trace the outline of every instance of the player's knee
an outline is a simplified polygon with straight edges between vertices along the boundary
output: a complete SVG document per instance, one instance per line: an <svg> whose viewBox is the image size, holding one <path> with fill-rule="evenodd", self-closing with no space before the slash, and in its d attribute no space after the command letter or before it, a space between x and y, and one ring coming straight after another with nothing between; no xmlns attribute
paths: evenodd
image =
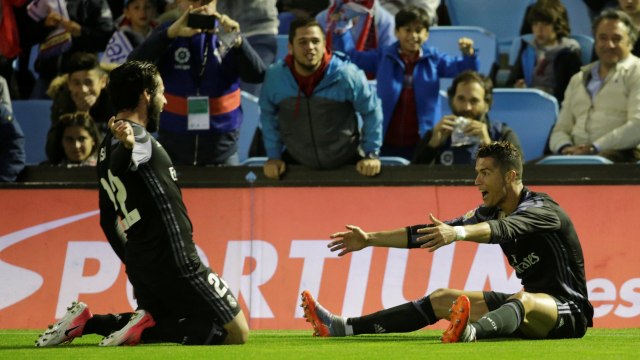
<svg viewBox="0 0 640 360"><path fill-rule="evenodd" d="M247 322L242 311L240 311L232 321L224 325L224 327L228 333L227 337L224 342L225 344L234 345L240 345L244 344L248 341L249 333L249 327Z"/></svg>
<svg viewBox="0 0 640 360"><path fill-rule="evenodd" d="M460 290L441 288L436 290L431 293L426 297L420 300L420 302L428 301L432 307L433 311L437 318L448 318L448 311L452 304L452 302L462 293Z"/></svg>
<svg viewBox="0 0 640 360"><path fill-rule="evenodd" d="M534 307L535 299L533 295L523 291L521 291L509 297L510 300L513 299L519 300L525 309L529 309Z"/></svg>
<svg viewBox="0 0 640 360"><path fill-rule="evenodd" d="M241 345L245 344L248 340L249 336L249 332L248 329L238 329L240 330L234 332L230 332L224 342L225 344L230 345Z"/></svg>
<svg viewBox="0 0 640 360"><path fill-rule="evenodd" d="M453 289L443 288L439 288L431 293L428 297L431 301L434 306L439 305L443 305L450 306L453 301L461 294L461 291Z"/></svg>

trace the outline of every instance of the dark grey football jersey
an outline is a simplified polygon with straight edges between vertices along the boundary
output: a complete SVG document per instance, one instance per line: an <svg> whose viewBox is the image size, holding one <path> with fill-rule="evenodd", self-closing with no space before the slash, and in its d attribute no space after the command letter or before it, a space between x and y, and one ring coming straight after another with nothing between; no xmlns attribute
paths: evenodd
<svg viewBox="0 0 640 360"><path fill-rule="evenodd" d="M152 269L161 266L166 270L176 270L180 273L199 262L192 236L192 227L178 186L176 172L168 155L161 145L140 125L131 122L134 131L136 142L133 150L128 150L109 133L99 148L99 160L97 166L99 181L101 224L109 241L120 258L129 266L135 258L135 267L145 267ZM121 233L116 225L119 220L126 237Z"/></svg>

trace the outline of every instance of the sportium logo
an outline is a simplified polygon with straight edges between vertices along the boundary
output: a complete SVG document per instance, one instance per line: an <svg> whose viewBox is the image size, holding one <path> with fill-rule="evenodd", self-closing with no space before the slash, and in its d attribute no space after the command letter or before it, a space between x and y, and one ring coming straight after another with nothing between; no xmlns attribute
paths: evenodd
<svg viewBox="0 0 640 360"><path fill-rule="evenodd" d="M295 239L272 230L268 239L256 240L229 239L217 242L201 242L206 251L217 256L211 261L227 283L212 281L212 285L221 291L228 286L240 301L255 328L306 328L297 300L301 289L310 289L322 299L335 299L335 310L345 316L358 316L372 311L371 304L376 304L376 309L394 306L423 296L439 288L453 287L470 290L490 289L513 293L522 289L514 271L506 264L499 246L482 244L476 249L456 243L432 253L400 249L366 249L342 258L327 250L327 240ZM57 209L64 217L34 225L26 225L30 220L6 214L0 229L13 229L0 231L0 328L39 328L62 316L70 302L79 299L88 303L97 312L127 311L136 307L132 292L119 258L115 255L100 228L97 210L75 213ZM589 296L594 305L596 318L601 318L598 326L619 327L623 320L626 327L638 326L636 320L640 313L640 280L634 272L615 274L592 267L586 269L590 277L587 284ZM199 232L207 233L223 226L207 217L207 223L200 222ZM345 279L341 286L327 286L336 278ZM56 210L43 211L44 215L34 214L36 218L45 218ZM198 249L203 262L208 263L205 253ZM56 196L50 196L50 202L58 200ZM81 204L86 209L92 209L91 205ZM240 228L239 223L226 224ZM64 192L62 196L76 195ZM284 273L287 281L282 281Z"/></svg>
<svg viewBox="0 0 640 360"><path fill-rule="evenodd" d="M40 273L24 268L15 266L4 261L0 260L0 310L15 304L29 297L41 288L43 284L43 277ZM0 254L6 249L36 236L57 228L63 227L70 224L98 214L98 210L95 210L37 225L8 234L0 237Z"/></svg>
<svg viewBox="0 0 640 360"><path fill-rule="evenodd" d="M0 328L43 326L41 322L50 322L54 316L58 318L64 314L66 307L79 296L79 289L86 293L90 293L94 290L103 291L94 285L105 282L100 277L106 267L114 268L116 276L120 270L120 262L105 240L84 241L70 241L80 234L83 240L90 236L96 239L104 239L97 220L98 210L92 210L23 228L0 236ZM11 223L21 223L20 219L14 219ZM114 281L110 281L107 287L111 287ZM19 314L30 314L26 317Z"/></svg>

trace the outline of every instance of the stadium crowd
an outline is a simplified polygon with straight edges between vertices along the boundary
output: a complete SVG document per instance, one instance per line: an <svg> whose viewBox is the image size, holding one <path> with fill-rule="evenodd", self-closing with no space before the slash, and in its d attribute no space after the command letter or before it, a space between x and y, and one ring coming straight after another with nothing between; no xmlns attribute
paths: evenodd
<svg viewBox="0 0 640 360"><path fill-rule="evenodd" d="M579 43L569 20L572 9L559 0L521 1L528 6L520 17L522 33L513 33L516 59L503 52L497 56L490 73L483 73L480 54L489 52L465 35L451 41L459 52L451 53L430 45L430 30L458 24L448 7L457 1L419 0L394 1L382 0L266 1L200 0L19 0L2 2L0 41L0 94L3 99L0 158L1 181L20 181L19 172L27 165L34 165L24 147L46 154L41 166L95 166L92 144L105 135L104 125L113 113L105 90L109 72L128 59L152 61L157 65L167 88L167 104L156 135L178 165L240 166L247 156L262 156L266 177L279 178L289 163L316 168L329 168L355 164L360 174L373 176L384 170L385 159L402 163L455 164L463 153L464 163L473 163L475 148L490 141L508 138L547 144L533 162L548 155L589 155L615 162L637 162L640 158L640 69L638 32L640 1L584 1L592 17L593 33L581 35L591 47ZM558 119L546 138L529 139L530 133L518 133L510 118L488 119L493 90L503 88L536 88L558 103ZM82 118L85 129L98 128L97 136L63 137L60 120L72 116ZM51 104L50 118L20 119L37 113L14 111L11 102L25 104L46 98ZM254 95L262 112L257 129L247 117L256 115L242 110L244 94ZM76 160L63 155L61 140L91 156ZM29 136L34 125L49 129L47 144ZM475 79L477 89L459 89L458 76ZM245 154L239 144L242 137L252 139L251 150ZM197 23L197 15L214 15L208 23ZM591 63L585 63L583 54L593 54ZM522 113L529 111L523 103Z"/></svg>

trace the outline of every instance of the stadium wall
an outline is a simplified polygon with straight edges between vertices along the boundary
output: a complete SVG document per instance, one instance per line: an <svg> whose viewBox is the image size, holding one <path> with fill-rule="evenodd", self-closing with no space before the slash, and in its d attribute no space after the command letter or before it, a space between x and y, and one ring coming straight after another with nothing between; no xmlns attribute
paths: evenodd
<svg viewBox="0 0 640 360"><path fill-rule="evenodd" d="M253 329L310 329L302 317L298 296L302 289L310 289L327 308L347 316L356 316L419 298L441 286L474 290L489 289L508 292L517 292L521 288L498 246L458 243L434 252L397 249L369 249L340 258L326 248L330 234L343 230L346 224L356 224L368 231L396 228L411 224L426 223L430 212L442 220L463 214L480 203L480 195L474 186L436 186L427 186L185 188L182 192L194 226L194 237L203 258L223 277L238 296ZM94 313L131 311L136 306L123 268L100 230L96 189L0 188L0 328L42 328L63 314L67 305L77 299L87 302ZM640 327L640 268L634 219L640 218L640 185L532 185L533 190L546 192L556 199L572 218L583 245L590 298L596 310L595 326L606 328Z"/></svg>

